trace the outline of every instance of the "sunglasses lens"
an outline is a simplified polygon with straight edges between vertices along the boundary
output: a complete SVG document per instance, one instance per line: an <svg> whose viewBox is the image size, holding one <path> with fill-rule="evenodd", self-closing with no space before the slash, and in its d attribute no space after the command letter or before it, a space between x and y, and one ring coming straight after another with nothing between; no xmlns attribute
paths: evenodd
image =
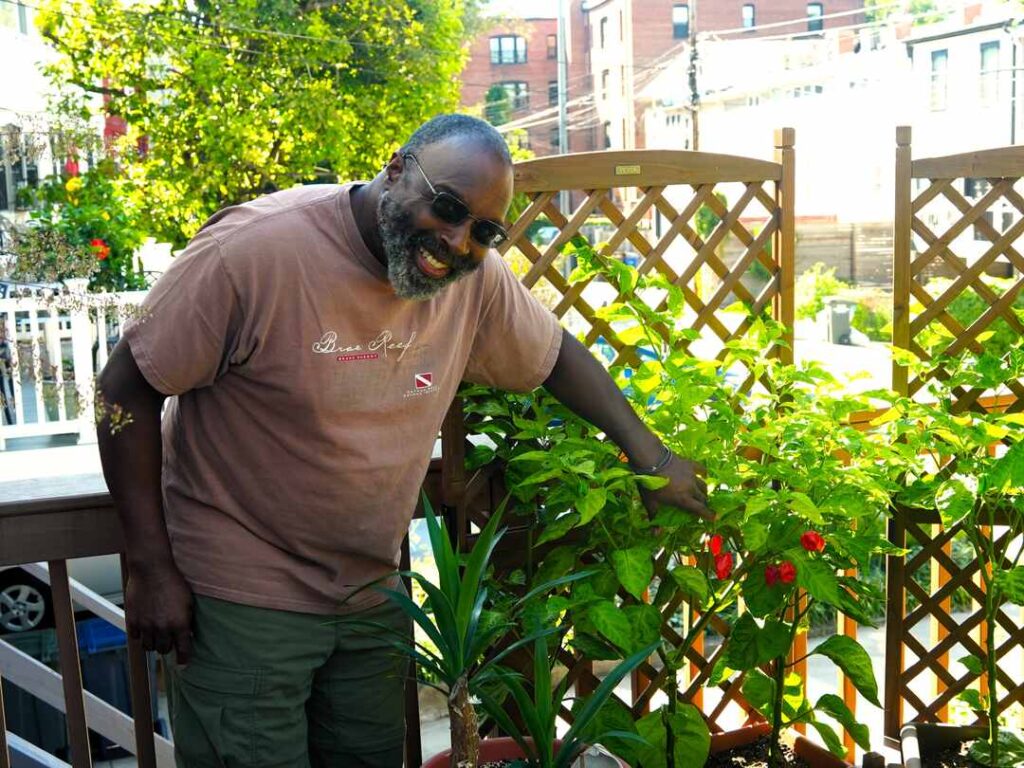
<svg viewBox="0 0 1024 768"><path fill-rule="evenodd" d="M492 222L485 220L475 221L471 229L471 234L474 239L482 245L489 247L496 247L500 245L507 239L507 235L501 227Z"/></svg>
<svg viewBox="0 0 1024 768"><path fill-rule="evenodd" d="M465 205L455 197L445 192L441 192L436 195L431 204L432 212L440 219L451 224L458 224L465 220L469 215L469 211Z"/></svg>

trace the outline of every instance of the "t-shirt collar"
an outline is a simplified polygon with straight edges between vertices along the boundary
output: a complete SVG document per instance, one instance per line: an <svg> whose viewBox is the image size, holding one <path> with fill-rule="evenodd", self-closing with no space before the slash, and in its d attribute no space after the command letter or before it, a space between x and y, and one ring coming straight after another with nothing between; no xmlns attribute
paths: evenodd
<svg viewBox="0 0 1024 768"><path fill-rule="evenodd" d="M363 239L355 219L351 203L351 191L368 183L360 181L343 184L338 195L338 211L341 224L341 231L349 247L350 251L369 272L384 281L389 281L386 268L371 252Z"/></svg>

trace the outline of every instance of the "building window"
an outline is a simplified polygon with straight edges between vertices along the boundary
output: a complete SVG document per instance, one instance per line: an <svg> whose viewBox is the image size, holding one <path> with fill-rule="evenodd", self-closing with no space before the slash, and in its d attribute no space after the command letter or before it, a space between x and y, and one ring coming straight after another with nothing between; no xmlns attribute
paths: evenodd
<svg viewBox="0 0 1024 768"><path fill-rule="evenodd" d="M610 70L606 69L601 72L601 100L607 100L609 91Z"/></svg>
<svg viewBox="0 0 1024 768"><path fill-rule="evenodd" d="M529 90L528 83L523 81L510 81L498 84L504 89L508 99L509 109L516 110L528 108L529 104Z"/></svg>
<svg viewBox="0 0 1024 768"><path fill-rule="evenodd" d="M999 70L999 55L1000 45L997 40L980 44L980 100L984 106L991 106L998 102Z"/></svg>
<svg viewBox="0 0 1024 768"><path fill-rule="evenodd" d="M752 3L743 4L741 11L742 17L742 27L745 29L753 29L756 25L756 18L755 5Z"/></svg>
<svg viewBox="0 0 1024 768"><path fill-rule="evenodd" d="M558 126L555 126L550 129L549 138L549 146L553 152L560 152L560 130Z"/></svg>
<svg viewBox="0 0 1024 768"><path fill-rule="evenodd" d="M948 49L931 51L930 99L930 107L932 111L940 111L946 109L948 83L947 79L948 71Z"/></svg>
<svg viewBox="0 0 1024 768"><path fill-rule="evenodd" d="M603 124L603 140L604 148L607 149L611 148L610 125L610 121L605 121Z"/></svg>
<svg viewBox="0 0 1024 768"><path fill-rule="evenodd" d="M559 100L558 81L549 81L548 86L548 93L549 105L557 105Z"/></svg>
<svg viewBox="0 0 1024 768"><path fill-rule="evenodd" d="M525 63L527 59L527 40L519 35L503 35L490 38L491 64L512 64Z"/></svg>
<svg viewBox="0 0 1024 768"><path fill-rule="evenodd" d="M688 4L674 4L672 10L672 17L673 39L681 39L689 37L689 30L690 16Z"/></svg>
<svg viewBox="0 0 1024 768"><path fill-rule="evenodd" d="M808 30L814 32L822 30L824 25L823 20L824 12L823 3L817 2L807 4Z"/></svg>
<svg viewBox="0 0 1024 768"><path fill-rule="evenodd" d="M607 29L608 17L601 17L599 24L599 48L605 48L607 36Z"/></svg>
<svg viewBox="0 0 1024 768"><path fill-rule="evenodd" d="M977 200L981 198L991 190L991 184L989 180L985 178L969 177L964 177L964 194L968 199Z"/></svg>
<svg viewBox="0 0 1024 768"><path fill-rule="evenodd" d="M550 34L546 36L547 59L557 59L558 55L558 40L557 35Z"/></svg>

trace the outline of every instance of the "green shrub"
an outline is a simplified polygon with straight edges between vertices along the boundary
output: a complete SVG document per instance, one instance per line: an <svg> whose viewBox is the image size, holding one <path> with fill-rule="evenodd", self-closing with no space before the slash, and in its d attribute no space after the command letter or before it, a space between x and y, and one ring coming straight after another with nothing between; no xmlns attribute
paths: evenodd
<svg viewBox="0 0 1024 768"><path fill-rule="evenodd" d="M823 262L817 262L797 277L795 289L796 295L796 316L800 319L811 319L824 309L824 299L849 288L849 284L835 277L835 268L827 268Z"/></svg>

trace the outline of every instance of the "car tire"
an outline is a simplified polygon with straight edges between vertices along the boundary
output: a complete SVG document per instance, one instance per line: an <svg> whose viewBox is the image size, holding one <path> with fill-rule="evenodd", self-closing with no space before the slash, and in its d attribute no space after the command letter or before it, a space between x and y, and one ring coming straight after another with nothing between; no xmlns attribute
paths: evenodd
<svg viewBox="0 0 1024 768"><path fill-rule="evenodd" d="M14 568L0 572L0 634L9 634L53 627L53 612L50 588L46 583L35 578L19 568Z"/></svg>

